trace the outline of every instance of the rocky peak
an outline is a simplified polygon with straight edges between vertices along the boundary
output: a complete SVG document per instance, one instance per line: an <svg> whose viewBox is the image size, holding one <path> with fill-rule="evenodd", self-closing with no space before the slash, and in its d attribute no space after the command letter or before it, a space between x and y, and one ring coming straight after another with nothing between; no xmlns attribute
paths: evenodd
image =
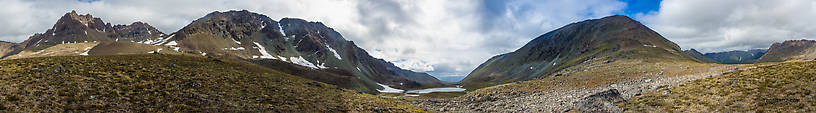
<svg viewBox="0 0 816 113"><path fill-rule="evenodd" d="M106 23L99 18L93 17L91 14L79 15L75 10L66 14L58 20L52 28L45 31L45 33L39 33L35 34L22 43L26 49L31 48L41 48L48 47L59 44L70 43L95 42L98 41L119 41L119 39L129 40L134 42L138 41L155 40L164 34L146 23L140 22L136 22L130 25L118 25L114 28L110 23Z"/></svg>
<svg viewBox="0 0 816 113"><path fill-rule="evenodd" d="M99 18L96 18L89 14L81 15L77 14L75 10L71 12L66 14L58 20L54 27L55 32L68 31L79 31L87 29L91 29L102 32L109 31L110 28L112 28L109 23L108 25Z"/></svg>

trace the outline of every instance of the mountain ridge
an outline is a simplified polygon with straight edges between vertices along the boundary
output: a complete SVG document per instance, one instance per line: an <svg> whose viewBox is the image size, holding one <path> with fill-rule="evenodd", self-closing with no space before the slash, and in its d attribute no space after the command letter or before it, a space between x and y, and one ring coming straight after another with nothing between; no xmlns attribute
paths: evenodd
<svg viewBox="0 0 816 113"><path fill-rule="evenodd" d="M778 42L771 45L769 49L767 50L766 54L759 58L757 62L777 62L793 60L816 60L816 40L807 40L803 39L801 40L787 40L781 43Z"/></svg>
<svg viewBox="0 0 816 113"><path fill-rule="evenodd" d="M691 50L686 50L682 52L692 57L696 60L700 62L711 63L718 63L715 60L705 56L701 53L695 49L689 49Z"/></svg>
<svg viewBox="0 0 816 113"><path fill-rule="evenodd" d="M630 58L644 56L645 52L660 58L686 60L694 59L689 56L681 53L679 46L664 38L656 32L636 21L626 16L618 15L596 19L592 19L566 25L565 26L546 33L534 39L518 50L508 53L495 56L483 63L473 71L464 79L460 83L470 90L488 86L511 82L529 80L544 76L549 76L557 71L590 59L605 57ZM614 62L613 58L610 62Z"/></svg>
<svg viewBox="0 0 816 113"><path fill-rule="evenodd" d="M305 78L319 79L328 82L334 77L342 77L344 81L336 81L331 83L342 87L370 93L377 93L377 89L382 89L381 84L402 89L414 89L445 86L449 85L426 73L418 72L402 69L389 62L371 56L364 50L352 42L347 40L339 33L320 22L310 22L302 19L292 18L282 18L279 22L264 15L244 10L238 11L233 10L224 12L215 11L195 20L179 30L170 34L166 34L144 22L134 22L128 25L113 25L89 14L79 15L74 11L67 13L60 18L53 27L42 33L35 34L28 39L20 43L0 43L0 53L4 58L11 55L15 55L12 59L44 56L113 55L159 53L180 54L242 59L258 63L268 63L261 60L279 60L308 68L292 68L294 72L314 70L327 72L327 78L316 78L321 76L311 76ZM271 68L278 66L288 67L288 64L272 63L276 65L264 65ZM354 77L335 76L329 73L340 74L349 74ZM58 46L56 45L71 44L71 45ZM348 81L358 81L349 83Z"/></svg>

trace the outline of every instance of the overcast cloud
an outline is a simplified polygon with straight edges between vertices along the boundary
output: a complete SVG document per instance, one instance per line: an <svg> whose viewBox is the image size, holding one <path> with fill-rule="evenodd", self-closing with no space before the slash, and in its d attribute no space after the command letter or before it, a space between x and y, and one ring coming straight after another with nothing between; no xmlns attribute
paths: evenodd
<svg viewBox="0 0 816 113"><path fill-rule="evenodd" d="M685 49L695 48L703 52L716 52L736 50L742 50L762 48L767 49L773 42L781 42L785 40L802 39L809 39L813 40L816 33L816 1L810 0L664 0L661 4L659 12L654 12L640 17L647 25L664 36L678 44Z"/></svg>
<svg viewBox="0 0 816 113"><path fill-rule="evenodd" d="M103 0L99 1L77 0L0 0L0 40L15 42L23 41L33 34L43 32L54 24L60 16L75 9L81 14L89 13L113 24L129 24L136 21L146 22L166 33L174 32L192 21L213 11L240 10L244 9L263 14L277 20L286 17L302 18L311 21L319 21L337 30L349 40L353 41L376 57L390 61L403 68L426 72L447 81L457 81L466 75L477 66L492 56L513 51L534 38L549 31L570 23L622 13L627 3L614 0L484 0L464 1L442 0L239 0L137 0ZM771 43L791 39L811 38L816 35L813 19L816 18L816 2L808 0L665 0L658 11L634 14L639 19L666 37L680 45L685 49L692 48L707 52L756 48L767 48Z"/></svg>

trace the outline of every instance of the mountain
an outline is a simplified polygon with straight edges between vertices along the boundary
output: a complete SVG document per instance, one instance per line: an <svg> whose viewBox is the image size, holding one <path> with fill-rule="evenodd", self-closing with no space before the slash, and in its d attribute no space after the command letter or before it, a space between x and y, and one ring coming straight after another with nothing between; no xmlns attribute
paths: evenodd
<svg viewBox="0 0 816 113"><path fill-rule="evenodd" d="M110 55L133 54L144 54L161 48L165 50L172 50L172 48L156 45L149 45L154 44L163 37L167 37L164 33L146 23L140 22L135 22L129 25L113 25L109 23L105 23L102 19L96 18L89 14L81 15L77 14L75 10L63 15L53 26L52 28L48 29L43 33L38 33L31 36L26 40L20 43L5 43L1 46L3 50L0 58L5 59L13 59L48 56L66 56L89 55ZM103 46L97 47L97 44L108 45L115 43L120 46ZM117 49L114 51L109 51L99 52L95 50L112 50ZM129 46L121 46L123 45L131 45ZM166 51L163 54L171 51ZM12 47L7 48L3 46Z"/></svg>
<svg viewBox="0 0 816 113"><path fill-rule="evenodd" d="M696 60L700 62L709 63L716 63L718 62L710 58L705 56L701 53L695 49L689 49L691 50L686 50L682 52L692 57Z"/></svg>
<svg viewBox="0 0 816 113"><path fill-rule="evenodd" d="M343 38L339 33L319 22L309 22L301 19L291 18L284 18L279 21L273 20L266 16L244 10L240 11L214 12L196 20L178 31L162 39L158 43L172 43L184 52L200 54L210 56L220 56L244 59L273 68L284 65L271 60L277 60L291 63L317 70L334 70L335 74L351 74L352 78L341 75L314 76L298 75L304 77L322 81L344 87L366 92L376 92L376 89L382 89L381 84L402 89L413 89L444 86L445 83L425 73L419 73L403 69L381 59L376 59L350 41ZM278 64L278 65L263 64L265 63Z"/></svg>
<svg viewBox="0 0 816 113"><path fill-rule="evenodd" d="M619 15L615 15L598 19L594 19L570 24L539 36L516 51L492 57L484 63L479 66L460 82L466 88L470 90L510 82L529 80L545 76L549 76L553 73L560 70L583 62L591 59L604 58L609 58L609 62L614 62L615 59L650 59L673 60L694 60L689 56L682 53L679 46L638 22L628 17Z"/></svg>
<svg viewBox="0 0 816 113"><path fill-rule="evenodd" d="M19 44L9 42L1 41L0 42L0 59L1 59L7 56L11 55L16 54L17 51L21 49L21 45L20 47Z"/></svg>
<svg viewBox="0 0 816 113"><path fill-rule="evenodd" d="M117 25L113 26L109 23L106 23L99 18L96 18L89 14L79 15L74 11L73 11L62 16L52 28L45 31L45 33L37 33L21 43L24 47L25 50L39 50L59 44L72 43L94 42L101 41L120 41L143 42L150 40L154 40L165 34L146 23L139 22L135 22L129 25Z"/></svg>
<svg viewBox="0 0 816 113"><path fill-rule="evenodd" d="M319 22L309 22L304 20L292 18L285 18L278 22L266 16L244 10L242 11L214 12L196 20L178 31L167 35L146 23L140 22L135 22L129 25L112 25L94 17L90 14L80 15L73 11L62 16L53 27L45 32L36 34L19 44L12 43L1 45L5 59L15 59L48 56L110 55L142 54L153 53L196 55L241 59L274 69L286 69L292 73L306 73L296 75L364 92L374 93L383 88L380 84L402 89L413 89L446 86L447 84L425 73L420 73L402 69L389 62L372 57L364 50L358 47L354 43L343 38L339 33ZM284 61L282 63L273 60Z"/></svg>
<svg viewBox="0 0 816 113"><path fill-rule="evenodd" d="M762 49L754 49L752 50L742 51L736 50L738 51L729 51L725 52L707 53L703 55L714 60L718 63L725 64L748 64L756 62L759 58L765 54L766 50Z"/></svg>
<svg viewBox="0 0 816 113"><path fill-rule="evenodd" d="M766 54L759 58L758 62L778 62L792 60L816 60L816 41L812 40L789 40L782 43L775 43L771 45Z"/></svg>

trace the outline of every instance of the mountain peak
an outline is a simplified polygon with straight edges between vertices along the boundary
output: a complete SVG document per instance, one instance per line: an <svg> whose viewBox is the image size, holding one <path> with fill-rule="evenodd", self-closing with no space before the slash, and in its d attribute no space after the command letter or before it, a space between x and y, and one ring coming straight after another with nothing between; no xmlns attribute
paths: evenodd
<svg viewBox="0 0 816 113"><path fill-rule="evenodd" d="M558 71L565 68L577 65L585 61L596 58L601 58L607 56L611 59L624 58L642 58L645 56L658 56L661 58L649 58L653 59L680 60L688 60L688 55L675 54L681 52L679 46L663 37L656 32L636 21L626 16L620 15L615 15L596 19L592 19L569 24L562 27L539 36L515 51L493 57L478 67L462 80L463 86L469 89L477 88L504 83L518 81L534 79L539 77L552 75Z"/></svg>

